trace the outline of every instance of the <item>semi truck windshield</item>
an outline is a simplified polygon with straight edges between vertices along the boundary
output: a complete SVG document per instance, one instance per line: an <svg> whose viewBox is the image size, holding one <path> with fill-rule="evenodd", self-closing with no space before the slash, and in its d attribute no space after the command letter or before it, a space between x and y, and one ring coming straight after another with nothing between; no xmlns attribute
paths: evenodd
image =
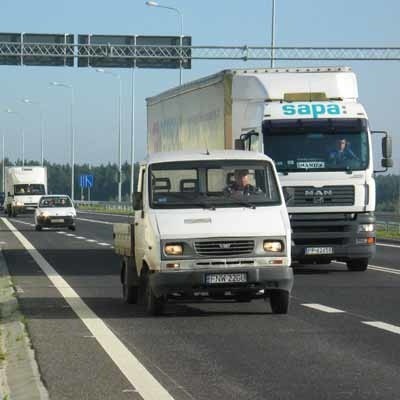
<svg viewBox="0 0 400 400"><path fill-rule="evenodd" d="M45 193L45 188L43 184L17 184L19 185L14 185L14 194L17 195L44 195Z"/></svg>
<svg viewBox="0 0 400 400"><path fill-rule="evenodd" d="M284 172L365 170L369 163L369 147L366 120L356 119L338 119L334 120L322 119L305 119L301 120L265 120L263 124L263 136L265 153L274 160L278 171Z"/></svg>

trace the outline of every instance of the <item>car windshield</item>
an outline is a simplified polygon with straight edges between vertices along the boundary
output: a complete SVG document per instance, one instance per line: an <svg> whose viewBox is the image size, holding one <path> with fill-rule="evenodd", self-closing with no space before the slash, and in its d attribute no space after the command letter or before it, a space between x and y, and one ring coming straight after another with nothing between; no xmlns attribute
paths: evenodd
<svg viewBox="0 0 400 400"><path fill-rule="evenodd" d="M45 194L45 188L43 184L17 184L19 185L14 185L14 194L17 195L41 195Z"/></svg>
<svg viewBox="0 0 400 400"><path fill-rule="evenodd" d="M228 160L215 162L189 162L155 164L151 166L149 179L151 208L203 208L232 207L251 207L281 204L280 194L271 162L261 161L239 161Z"/></svg>
<svg viewBox="0 0 400 400"><path fill-rule="evenodd" d="M55 207L59 208L72 207L72 203L68 197L62 197L59 196L55 197L45 197L41 198L39 205L40 208L55 208Z"/></svg>
<svg viewBox="0 0 400 400"><path fill-rule="evenodd" d="M264 147L266 154L273 159L279 172L324 171L334 171L365 170L369 163L369 147L366 120L356 119L339 119L333 120L321 119L304 119L302 120L265 120L263 126Z"/></svg>

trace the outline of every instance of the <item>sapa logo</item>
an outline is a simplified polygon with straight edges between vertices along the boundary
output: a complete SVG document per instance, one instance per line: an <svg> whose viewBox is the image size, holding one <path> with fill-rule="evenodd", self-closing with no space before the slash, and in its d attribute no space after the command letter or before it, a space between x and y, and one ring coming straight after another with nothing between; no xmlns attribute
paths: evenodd
<svg viewBox="0 0 400 400"><path fill-rule="evenodd" d="M310 103L305 103L303 104L296 104L298 105L291 104L287 104L282 106L283 114L286 115L296 115L312 116L313 118L317 118L322 115L339 115L341 112L340 108L338 104L332 104Z"/></svg>

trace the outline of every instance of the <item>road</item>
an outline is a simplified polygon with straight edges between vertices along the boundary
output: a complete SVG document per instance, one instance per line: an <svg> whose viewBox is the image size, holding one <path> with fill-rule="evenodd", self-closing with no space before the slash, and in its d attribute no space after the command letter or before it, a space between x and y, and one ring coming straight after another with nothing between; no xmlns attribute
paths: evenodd
<svg viewBox="0 0 400 400"><path fill-rule="evenodd" d="M112 250L112 221L126 221L127 217L81 213L76 232L58 230L35 232L31 215L8 220L36 250L27 251L3 219L0 224L7 263L15 284L44 382L52 399L180 399L258 399L285 400L398 399L400 385L400 246L379 244L372 268L365 272L348 272L344 264L334 263L328 266L309 266L296 269L289 315L274 315L263 299L249 303L207 302L168 305L166 315L156 318L147 316L140 306L122 304L119 277L119 260Z"/></svg>

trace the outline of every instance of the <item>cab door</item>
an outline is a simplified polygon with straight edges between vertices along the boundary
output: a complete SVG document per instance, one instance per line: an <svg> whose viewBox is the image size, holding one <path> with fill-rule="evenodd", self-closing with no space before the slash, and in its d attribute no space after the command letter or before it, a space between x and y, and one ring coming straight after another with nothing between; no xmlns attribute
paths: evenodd
<svg viewBox="0 0 400 400"><path fill-rule="evenodd" d="M147 186L145 181L146 171L145 167L143 165L139 172L138 190L135 194L134 209L134 232L135 254L135 260L138 272L142 267L145 251L146 223L144 205L147 201L146 190Z"/></svg>

